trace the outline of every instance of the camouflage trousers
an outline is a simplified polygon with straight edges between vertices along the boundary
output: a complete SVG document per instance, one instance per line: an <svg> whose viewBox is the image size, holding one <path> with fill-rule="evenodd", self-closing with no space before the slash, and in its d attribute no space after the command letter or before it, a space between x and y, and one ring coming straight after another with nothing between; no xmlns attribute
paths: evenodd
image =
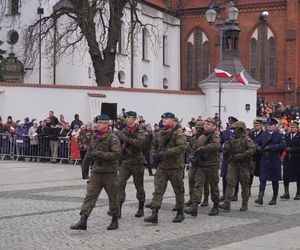
<svg viewBox="0 0 300 250"><path fill-rule="evenodd" d="M119 201L124 204L126 197L126 186L127 182L131 175L133 178L134 185L136 189L136 197L139 202L144 203L145 201L144 179L144 166L140 164L122 164L119 169L119 190L120 188Z"/></svg>
<svg viewBox="0 0 300 250"><path fill-rule="evenodd" d="M197 168L191 168L188 173L189 190L190 199L192 199L195 186L195 176L197 172ZM209 193L209 184L208 179L206 179L204 185L204 199L208 199Z"/></svg>
<svg viewBox="0 0 300 250"><path fill-rule="evenodd" d="M183 173L182 168L174 169L164 169L158 168L156 172L154 182L155 190L153 194L152 205L152 207L160 208L162 203L163 196L166 190L168 181L170 181L171 184L175 194L176 203L175 207L178 209L183 209L184 205L184 190Z"/></svg>
<svg viewBox="0 0 300 250"><path fill-rule="evenodd" d="M219 189L218 185L219 181L219 166L217 165L212 165L208 167L203 167L195 168L194 180L195 182L194 188L192 196L192 200L195 202L200 203L202 199L202 195L204 186L206 186L205 185L206 180L209 184L211 195L211 200L215 203L219 203L220 199Z"/></svg>
<svg viewBox="0 0 300 250"><path fill-rule="evenodd" d="M87 185L87 191L86 196L82 205L80 214L86 214L88 217L92 211L103 188L106 192L109 200L109 209L111 212L112 216L118 216L120 212L119 201L118 196L119 192L118 184L117 173L96 173L92 172L89 181Z"/></svg>
<svg viewBox="0 0 300 250"><path fill-rule="evenodd" d="M249 194L250 173L250 169L246 166L242 167L237 167L233 164L229 164L228 166L228 170L226 178L227 178L227 182L226 195L225 202L230 203L231 199L233 195L233 192L237 182L238 181L240 182L242 190L241 194L242 196L242 200L243 204L248 204Z"/></svg>

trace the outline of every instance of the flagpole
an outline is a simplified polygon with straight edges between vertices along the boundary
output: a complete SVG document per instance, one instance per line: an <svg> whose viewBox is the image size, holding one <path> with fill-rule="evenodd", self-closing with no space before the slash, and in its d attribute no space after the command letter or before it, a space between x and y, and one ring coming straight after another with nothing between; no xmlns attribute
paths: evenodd
<svg viewBox="0 0 300 250"><path fill-rule="evenodd" d="M218 110L219 122L218 127L220 131L221 123L222 123L221 118L221 104L222 100L221 96L222 92L222 82L220 77L219 80L219 99ZM223 28L219 29L220 37L220 67L222 71L223 69L223 64L222 60L223 56L223 29L221 29Z"/></svg>

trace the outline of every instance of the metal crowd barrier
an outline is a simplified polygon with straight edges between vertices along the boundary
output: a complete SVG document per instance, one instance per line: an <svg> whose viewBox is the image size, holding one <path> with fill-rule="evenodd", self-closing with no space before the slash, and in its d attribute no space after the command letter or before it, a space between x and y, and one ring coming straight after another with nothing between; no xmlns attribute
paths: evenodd
<svg viewBox="0 0 300 250"><path fill-rule="evenodd" d="M28 157L32 161L38 161L42 162L49 161L63 163L69 163L73 160L76 165L81 159L71 159L71 139L68 137L59 137L54 139L47 136L30 136L26 135L18 136L16 135L12 137L11 135L7 134L0 134L0 160L6 159L23 160Z"/></svg>

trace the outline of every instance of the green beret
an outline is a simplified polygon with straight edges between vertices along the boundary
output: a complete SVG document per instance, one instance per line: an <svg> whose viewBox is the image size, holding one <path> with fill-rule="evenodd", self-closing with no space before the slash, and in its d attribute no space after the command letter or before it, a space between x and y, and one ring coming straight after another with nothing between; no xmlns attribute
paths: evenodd
<svg viewBox="0 0 300 250"><path fill-rule="evenodd" d="M137 117L137 113L134 111L129 111L125 113L125 117L131 116L136 117Z"/></svg>
<svg viewBox="0 0 300 250"><path fill-rule="evenodd" d="M175 117L175 115L174 114L170 112L168 112L164 113L161 117L162 118L170 118L174 119Z"/></svg>
<svg viewBox="0 0 300 250"><path fill-rule="evenodd" d="M110 120L110 117L108 115L102 114L95 117L95 122L101 121L105 121Z"/></svg>

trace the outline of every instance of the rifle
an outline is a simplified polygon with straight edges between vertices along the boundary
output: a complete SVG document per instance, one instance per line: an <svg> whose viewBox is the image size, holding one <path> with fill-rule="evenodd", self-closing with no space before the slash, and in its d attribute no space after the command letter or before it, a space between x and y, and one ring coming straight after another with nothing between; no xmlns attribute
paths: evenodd
<svg viewBox="0 0 300 250"><path fill-rule="evenodd" d="M164 156L160 154L158 157L151 157L151 164L152 168L158 169L157 168L159 163L163 160ZM169 136L166 137L163 142L161 146L159 147L158 152L159 153L163 152L168 144L171 138L172 134L171 131L169 135ZM183 119L183 117L176 125L172 130L172 132L177 130L179 127Z"/></svg>
<svg viewBox="0 0 300 250"><path fill-rule="evenodd" d="M130 150L130 145L127 144L129 143L124 142L124 146L122 150L122 153L120 161L121 163L124 160L126 160L131 157L133 153L131 149ZM130 138L137 138L136 132L137 132L139 128L138 125L132 133L128 133L126 136Z"/></svg>
<svg viewBox="0 0 300 250"><path fill-rule="evenodd" d="M205 154L201 149L201 147L205 146L211 142L211 140L213 137L217 128L217 126L214 131L208 137L205 142L200 148L200 150L196 150L194 153L194 156L190 161L192 165L192 167L197 167L199 164L200 163L207 160L208 156L206 152Z"/></svg>

